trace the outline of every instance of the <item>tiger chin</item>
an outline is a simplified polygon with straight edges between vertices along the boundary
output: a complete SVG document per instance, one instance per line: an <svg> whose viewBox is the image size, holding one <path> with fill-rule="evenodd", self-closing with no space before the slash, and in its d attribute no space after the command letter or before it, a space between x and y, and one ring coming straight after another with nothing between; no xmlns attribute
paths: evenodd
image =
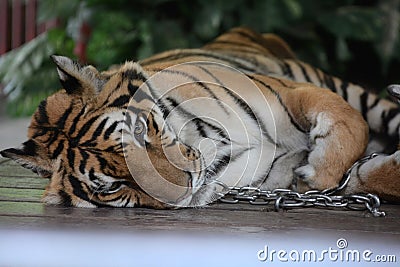
<svg viewBox="0 0 400 267"><path fill-rule="evenodd" d="M338 94L320 87L324 81L335 89L339 83L343 92L351 87L358 93L361 89L325 74L296 60L287 45L282 45L279 38L257 34L239 27L200 49L186 49L169 51L138 62L129 62L105 72L100 72L92 66L82 66L66 57L52 56L63 88L42 101L33 116L28 131L28 140L19 147L2 150L0 155L11 159L49 180L42 200L48 204L84 207L146 207L162 209L204 206L216 200L231 186L252 186L267 190L278 188L291 188L301 192L313 189L321 190L337 186L343 175L365 152L368 142L368 129L382 128L377 122L371 121L369 126L361 114ZM355 170L347 193L374 192L400 201L400 193L397 184L400 161L396 154L379 157ZM364 100L380 110L388 110L388 130L395 126L396 119L395 104L367 95ZM382 169L389 170L383 180L375 181ZM320 81L317 86L311 83L313 79ZM368 121L377 116L367 116ZM306 77L306 82L298 77Z"/></svg>

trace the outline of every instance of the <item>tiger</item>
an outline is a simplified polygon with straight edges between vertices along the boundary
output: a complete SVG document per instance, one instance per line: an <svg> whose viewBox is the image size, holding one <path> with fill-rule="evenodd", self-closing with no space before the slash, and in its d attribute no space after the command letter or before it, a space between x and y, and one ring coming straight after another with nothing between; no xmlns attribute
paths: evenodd
<svg viewBox="0 0 400 267"><path fill-rule="evenodd" d="M201 48L170 50L137 62L131 61L103 72L90 65L84 66L65 56L52 56L63 89L43 100L33 115L28 130L28 139L20 147L3 150L0 154L15 161L22 166L50 180L42 197L45 204L93 208L100 207L143 207L161 209L204 206L214 202L232 186L249 186L267 190L278 188L291 188L300 192L337 187L343 175L365 152L369 143L369 131L389 137L397 138L400 117L395 103L378 97L358 86L341 80L298 60L287 44L274 34L260 34L246 28L235 28ZM400 151L387 155L380 155L352 169L350 182L343 193L367 192L376 194L389 201L400 200L399 178ZM392 85L389 90L395 97L400 90L400 86Z"/></svg>

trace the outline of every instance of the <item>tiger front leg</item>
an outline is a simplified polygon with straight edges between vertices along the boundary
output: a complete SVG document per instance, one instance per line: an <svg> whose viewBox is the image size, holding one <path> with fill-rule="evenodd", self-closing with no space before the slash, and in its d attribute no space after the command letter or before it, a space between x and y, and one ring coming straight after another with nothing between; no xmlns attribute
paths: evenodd
<svg viewBox="0 0 400 267"><path fill-rule="evenodd" d="M295 108L290 109L293 115L304 128L308 130L309 153L306 164L295 169L294 172L296 180L294 184L296 190L302 192L312 189L321 190L337 186L346 170L359 158L363 155L368 141L368 127L359 112L350 107L341 97L326 90L313 87L309 87L296 89L291 93L293 99L297 99L297 104Z"/></svg>

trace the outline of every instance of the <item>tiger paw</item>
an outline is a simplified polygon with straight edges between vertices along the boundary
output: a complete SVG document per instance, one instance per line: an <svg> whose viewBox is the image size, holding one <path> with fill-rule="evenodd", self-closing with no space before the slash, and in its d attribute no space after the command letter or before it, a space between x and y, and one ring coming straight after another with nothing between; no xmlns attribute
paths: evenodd
<svg viewBox="0 0 400 267"><path fill-rule="evenodd" d="M310 179L312 182L314 175L315 177L315 168L310 165L305 165L294 170L294 176L295 180L294 189L299 192L304 192L309 190L313 187L310 187L309 183Z"/></svg>
<svg viewBox="0 0 400 267"><path fill-rule="evenodd" d="M337 186L337 180L332 177L325 171L322 172L317 170L315 167L310 164L302 166L294 170L295 180L296 178L296 183L295 187L298 192L304 192L310 190L322 190L336 186Z"/></svg>

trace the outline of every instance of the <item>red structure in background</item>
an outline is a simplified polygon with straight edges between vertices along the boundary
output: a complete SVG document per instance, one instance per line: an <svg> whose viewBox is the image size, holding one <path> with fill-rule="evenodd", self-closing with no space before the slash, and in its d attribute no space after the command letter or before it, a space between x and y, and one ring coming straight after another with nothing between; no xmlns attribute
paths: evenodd
<svg viewBox="0 0 400 267"><path fill-rule="evenodd" d="M40 1L38 0L0 0L0 56L11 50L19 47L25 43L30 41L42 33L52 28L54 28L60 25L59 20L55 19L47 21L43 23L38 23L37 18L37 12ZM90 37L91 31L90 25L84 22L80 25L78 38L74 51L80 61L86 64L87 60L86 51L88 41ZM0 82L0 115L5 112L5 102L6 96L4 92L4 85Z"/></svg>
<svg viewBox="0 0 400 267"><path fill-rule="evenodd" d="M0 0L0 55L18 47L27 42L33 39L38 35L49 29L57 26L58 24L57 20L53 20L43 23L37 24L37 12L38 0L15 0L11 1L7 0Z"/></svg>
<svg viewBox="0 0 400 267"><path fill-rule="evenodd" d="M38 24L37 21L37 9L39 2L38 0L15 0L11 1L7 0L0 0L0 55L4 54L9 51L16 48L33 39L38 35L52 28L59 26L59 21L55 19L47 22ZM91 34L91 28L88 23L83 22L79 29L79 35L74 51L75 54L81 62L86 63L87 59L86 52L87 44Z"/></svg>
<svg viewBox="0 0 400 267"><path fill-rule="evenodd" d="M80 27L79 32L79 36L74 49L74 54L78 57L79 61L83 63L87 63L87 56L86 52L87 46L91 33L91 28L87 22L83 22Z"/></svg>

